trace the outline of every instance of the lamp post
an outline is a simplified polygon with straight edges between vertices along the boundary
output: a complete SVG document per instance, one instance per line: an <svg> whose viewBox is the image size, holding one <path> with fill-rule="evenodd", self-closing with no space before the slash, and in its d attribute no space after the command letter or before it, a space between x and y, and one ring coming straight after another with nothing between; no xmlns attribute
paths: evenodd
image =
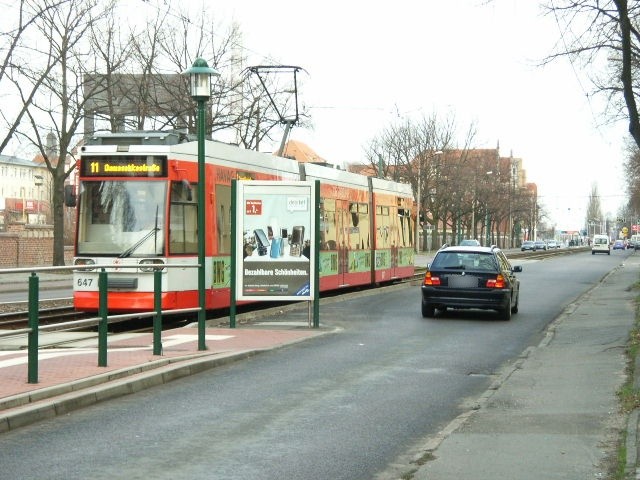
<svg viewBox="0 0 640 480"><path fill-rule="evenodd" d="M34 175L34 184L37 188L37 223L40 224L44 222L41 222L41 210L40 205L42 198L41 188L43 183L43 177L40 175Z"/></svg>
<svg viewBox="0 0 640 480"><path fill-rule="evenodd" d="M198 297L199 301L198 322L198 350L206 350L205 333L206 310L205 293L205 204L204 200L205 194L205 143L204 139L205 129L205 105L211 95L211 76L219 76L219 71L209 67L206 61L198 57L194 62L192 67L182 73L189 76L191 97L197 102L197 132L198 174L197 196L198 212L197 220L198 234Z"/></svg>

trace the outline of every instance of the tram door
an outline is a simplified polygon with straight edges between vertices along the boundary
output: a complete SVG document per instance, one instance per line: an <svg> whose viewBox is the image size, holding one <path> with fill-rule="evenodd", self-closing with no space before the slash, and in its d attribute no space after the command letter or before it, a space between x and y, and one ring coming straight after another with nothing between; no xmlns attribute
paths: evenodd
<svg viewBox="0 0 640 480"><path fill-rule="evenodd" d="M349 241L351 225L351 218L349 208L349 202L345 200L336 200L336 217L338 237L337 241L338 259L338 285L346 285L348 282L346 276L348 272L349 262Z"/></svg>

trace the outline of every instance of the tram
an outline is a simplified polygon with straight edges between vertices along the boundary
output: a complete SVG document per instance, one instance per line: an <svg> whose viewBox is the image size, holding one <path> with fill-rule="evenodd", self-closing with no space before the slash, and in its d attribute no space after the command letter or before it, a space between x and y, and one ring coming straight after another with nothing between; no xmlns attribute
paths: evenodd
<svg viewBox="0 0 640 480"><path fill-rule="evenodd" d="M197 269L188 266L198 263L197 220L198 216L197 187L197 142L187 140L183 134L172 132L129 132L93 136L80 150L74 264L80 268L74 271L74 307L83 311L97 311L99 305L98 270L91 265L107 265L107 304L110 312L151 311L154 307L154 270L163 265L172 265L162 271L162 310L198 307ZM414 272L414 240L415 217L412 193L408 185L360 175L312 163L304 163L207 139L205 147L205 304L208 311L230 306L231 238L231 180L320 180L320 230L318 234L320 291L387 282L412 276ZM255 242L256 238L245 238L244 242Z"/></svg>

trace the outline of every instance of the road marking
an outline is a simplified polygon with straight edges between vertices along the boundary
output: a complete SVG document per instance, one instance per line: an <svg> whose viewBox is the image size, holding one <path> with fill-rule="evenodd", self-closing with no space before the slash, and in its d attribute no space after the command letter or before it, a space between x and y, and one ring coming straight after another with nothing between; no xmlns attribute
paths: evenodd
<svg viewBox="0 0 640 480"><path fill-rule="evenodd" d="M47 349L47 353L39 351L38 357L38 361L41 361L65 356L89 354L95 354L98 349L95 347L91 348L84 348ZM18 351L0 351L0 356L19 355L14 358L0 361L0 368L10 367L27 363L28 359L28 352L24 350ZM198 340L198 335L182 335L178 334L165 337L162 341L163 348L176 346L182 344ZM123 352L146 351L153 349L153 344L148 346L116 348L111 352ZM234 335L205 335L205 340L214 341L223 341L234 337Z"/></svg>

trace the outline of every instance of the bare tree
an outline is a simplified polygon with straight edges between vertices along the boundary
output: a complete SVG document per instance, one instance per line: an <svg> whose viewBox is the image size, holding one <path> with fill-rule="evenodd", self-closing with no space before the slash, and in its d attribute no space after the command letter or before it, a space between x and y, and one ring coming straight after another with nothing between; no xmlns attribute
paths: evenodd
<svg viewBox="0 0 640 480"><path fill-rule="evenodd" d="M29 37L36 29L36 22L49 11L57 8L67 0L44 2L33 0L20 0L15 6L14 15L7 15L15 27L5 32L0 32L1 51L5 54L0 66L0 88L7 97L13 96L17 93L13 89L13 79L18 76L23 64L31 58L33 47ZM22 101L16 109L1 109L0 114L6 130L0 140L0 153L4 151L8 144L15 136L16 130L22 121L26 112L42 83L48 76L55 64L53 61L47 64L45 68L41 70L41 77L32 82L29 89L20 89L19 93Z"/></svg>
<svg viewBox="0 0 640 480"><path fill-rule="evenodd" d="M582 62L583 70L592 81L595 93L606 95L609 115L615 119L626 118L629 124L629 131L637 146L640 147L640 124L637 105L639 71L640 63L640 33L638 29L638 23L640 19L640 3L623 0L555 0L546 5L547 12L555 17L560 29L561 36L557 51L547 57L545 62L568 57L571 61ZM605 61L608 70L604 72L595 70L593 66L602 65Z"/></svg>
<svg viewBox="0 0 640 480"><path fill-rule="evenodd" d="M599 195L598 190L597 184L593 183L589 196L587 205L586 218L585 218L587 226L593 226L594 228L593 233L597 233L595 230L596 226L600 224L601 225L604 220L602 211L601 206L601 200Z"/></svg>
<svg viewBox="0 0 640 480"><path fill-rule="evenodd" d="M64 265L64 182L75 167L75 162L67 163L67 158L73 158L73 150L79 138L78 128L84 116L83 106L84 98L82 91L83 77L89 68L93 69L90 38L94 27L108 15L112 7L112 3L95 0L70 0L63 2L55 2L51 0L41 0L41 4L49 6L36 20L40 41L34 43L48 45L48 50L39 52L39 58L34 58L10 78L25 103L29 93L35 89L37 93L28 104L25 113L29 121L27 125L21 125L17 131L18 135L25 139L39 151L51 175L52 185L54 237L53 265ZM57 156L53 157L51 150L47 148L46 136L50 132L54 134L58 143Z"/></svg>
<svg viewBox="0 0 640 480"><path fill-rule="evenodd" d="M290 111L293 99L291 82L272 72L258 79L246 66L247 61L242 46L242 34L237 24L224 27L207 13L195 16L175 6L175 2L165 2L163 10L158 7L157 14L140 32L132 36L134 70L137 74L138 91L133 92L140 102L136 127L140 130L149 118L147 111L161 111L159 97L153 95L159 88L173 95L174 101L170 106L169 113L164 120L155 119L154 129L186 127L190 132L196 132L194 102L189 98L187 81L180 73L189 68L197 57L202 57L221 74L214 83L214 93L210 101L210 117L207 122L207 128L210 133L231 132L232 140L245 148L257 149L264 140L275 140L275 135L282 130L282 117L278 113ZM157 86L164 78L168 82L164 88ZM155 83L155 90L148 87Z"/></svg>

